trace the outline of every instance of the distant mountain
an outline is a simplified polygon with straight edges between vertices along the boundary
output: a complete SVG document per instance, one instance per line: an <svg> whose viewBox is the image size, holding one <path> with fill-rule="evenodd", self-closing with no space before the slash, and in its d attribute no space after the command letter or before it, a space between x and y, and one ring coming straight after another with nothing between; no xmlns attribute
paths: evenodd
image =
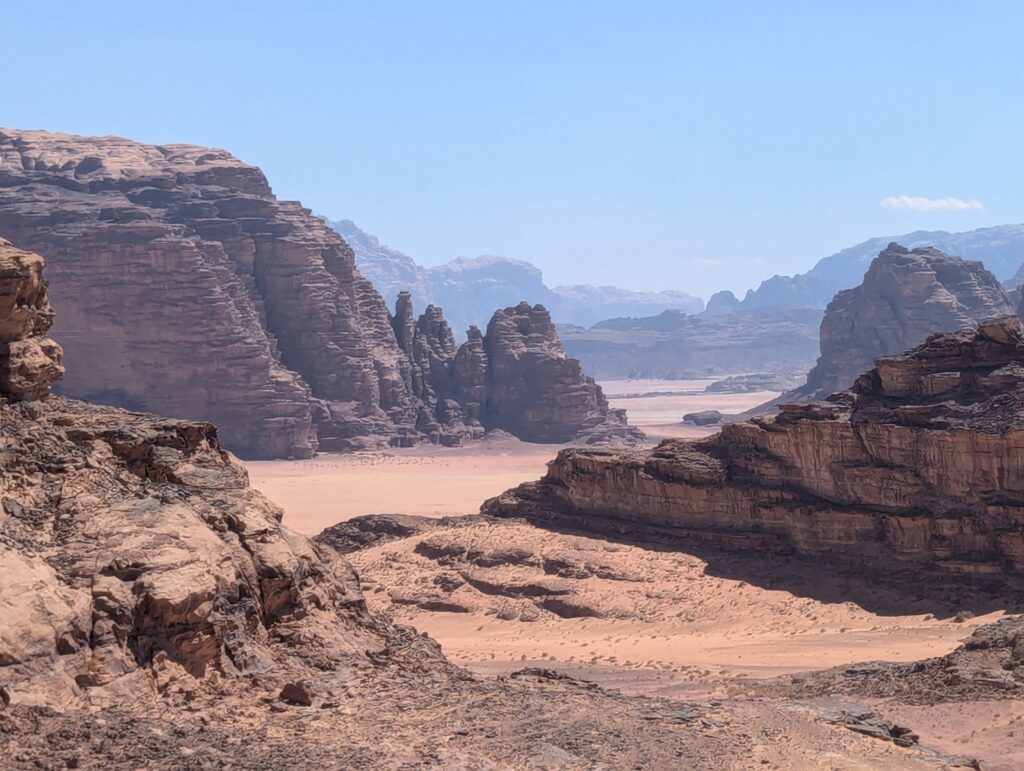
<svg viewBox="0 0 1024 771"><path fill-rule="evenodd" d="M704 304L700 299L681 291L669 290L658 292L640 292L608 286L573 285L556 287L554 291L559 297L558 304L553 312L558 320L587 327L608 318L627 316L645 316L656 315L664 311L681 311L688 314L697 314L703 312Z"/></svg>
<svg viewBox="0 0 1024 771"><path fill-rule="evenodd" d="M761 309L714 315L689 315L676 311L666 311L651 317L610 319L588 328L560 326L559 333L567 354L580 360L585 371L601 381L631 378L684 379L744 373L797 373L808 370L818 354L818 329L822 315L819 309Z"/></svg>
<svg viewBox="0 0 1024 771"><path fill-rule="evenodd" d="M456 259L443 265L428 268L419 265L408 255L381 244L378 239L362 230L349 219L327 223L343 236L355 252L358 267L392 306L400 291L411 291L414 305L421 310L431 303L441 307L457 336L462 340L469 325L484 326L495 310L525 301L545 305L557 323L587 326L611 317L655 315L666 310L678 310L694 314L703 311L703 300L680 291L641 292L606 286L579 285L550 288L545 285L541 271L531 263L507 257L489 256Z"/></svg>
<svg viewBox="0 0 1024 771"><path fill-rule="evenodd" d="M982 262L985 268L1002 280L1012 279L1024 261L1024 224L1011 224L957 233L941 231L919 231L903 235L874 238L822 259L808 272L791 276L776 276L761 283L758 289L748 291L741 304L742 308L750 310L762 308L824 308L839 291L859 285L873 259L893 241L909 249L931 246L951 255Z"/></svg>

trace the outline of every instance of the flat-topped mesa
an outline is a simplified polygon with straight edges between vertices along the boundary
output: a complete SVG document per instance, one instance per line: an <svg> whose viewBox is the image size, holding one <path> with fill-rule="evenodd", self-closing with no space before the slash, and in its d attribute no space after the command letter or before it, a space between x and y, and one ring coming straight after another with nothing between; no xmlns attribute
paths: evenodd
<svg viewBox="0 0 1024 771"><path fill-rule="evenodd" d="M931 334L973 328L984 321L1014 313L1014 304L997 279L979 263L950 256L932 247L921 247L910 250L891 242L871 264L861 284L855 288L839 292L828 305L820 326L820 358L809 374L805 385L783 396L779 401L821 399L838 390L849 388L858 375L870 367L876 357L901 352L920 344Z"/></svg>
<svg viewBox="0 0 1024 771"><path fill-rule="evenodd" d="M992 321L975 330L936 335L906 354L879 358L877 367L859 378L853 390L835 394L826 402L782 406L780 415L727 425L719 434L697 441L667 440L653 450L618 453L572 449L562 451L539 482L523 485L484 504L483 513L634 535L655 532L669 537L692 538L730 548L785 551L824 556L886 570L904 564L1002 578L1024 572L1024 331L1016 316Z"/></svg>
<svg viewBox="0 0 1024 771"><path fill-rule="evenodd" d="M64 375L61 347L46 335L55 316L49 302L46 283L43 277L44 259L38 255L15 248L7 240L0 239L0 397L13 401L45 399L48 395L52 384Z"/></svg>

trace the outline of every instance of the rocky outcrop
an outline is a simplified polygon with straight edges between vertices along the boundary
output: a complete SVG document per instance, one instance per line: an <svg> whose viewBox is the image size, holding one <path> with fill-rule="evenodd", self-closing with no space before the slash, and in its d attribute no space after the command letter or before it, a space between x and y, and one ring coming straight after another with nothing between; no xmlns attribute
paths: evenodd
<svg viewBox="0 0 1024 771"><path fill-rule="evenodd" d="M983 321L1013 313L1014 306L996 278L979 263L952 257L928 246L911 250L891 242L872 263L860 286L838 293L827 308L820 327L820 357L815 367L809 372L806 384L783 397L783 401L819 399L851 385L860 373L871 367L875 357L901 352L919 344L933 333L973 328Z"/></svg>
<svg viewBox="0 0 1024 771"><path fill-rule="evenodd" d="M58 389L63 395L219 424L226 446L249 458L306 457L319 450L346 450L476 436L475 419L438 380L415 374L438 356L450 356L450 333L424 329L419 339L399 341L381 297L356 268L352 249L327 224L296 203L277 200L262 172L221 150L185 145L150 146L114 137L93 138L1 129L0 134L0 231L17 245L47 257L54 302L62 310L52 335L64 348L70 373ZM435 394L418 386L429 382Z"/></svg>
<svg viewBox="0 0 1024 771"><path fill-rule="evenodd" d="M534 442L635 445L645 437L642 432L627 425L624 411L610 408L599 385L582 373L579 363L566 355L546 308L525 303L494 312L485 335L471 326L467 342L457 348L441 310L431 305L415 322L410 294L401 292L391 321L399 344L410 360L409 387L421 404L416 428L440 444L456 444L466 438L479 438L487 431L499 429L527 441Z"/></svg>
<svg viewBox="0 0 1024 771"><path fill-rule="evenodd" d="M563 768L667 768L684 758L699 767L733 767L757 750L749 727L767 736L794 718L776 709L721 709L721 703L685 705L659 698L627 697L543 668L524 668L506 679L478 678L445 662L436 643L408 628L375 619L367 610L355 574L332 546L356 541L341 534L314 542L281 526L281 511L248 486L244 467L220 448L215 428L208 423L168 419L56 397L26 399L30 382L42 397L53 373L46 367L21 369L17 390L0 392L0 755L5 769L74 768ZM466 559L465 579L482 597L538 603L545 613L576 616L585 611L556 576L508 578L493 569L523 555L506 548ZM50 312L40 279L41 259L4 250L0 273L0 330L44 330ZM800 728L815 732L814 753L824 742L864 764L877 754L869 747L851 745L811 717ZM558 559L549 565L558 575L583 568L601 576L604 567ZM364 528L382 535L409 523ZM452 611L460 607L447 602L423 607ZM581 746L576 740L587 731L597 738ZM801 765L802 751L784 766ZM443 538L433 545L451 551Z"/></svg>
<svg viewBox="0 0 1024 771"><path fill-rule="evenodd" d="M907 354L878 358L877 367L858 379L853 389L809 405L783 405L780 415L727 425L715 436L696 441L667 440L652 451L616 452L562 450L540 482L524 485L484 504L483 513L502 516L525 516L537 522L568 524L575 528L693 538L728 547L822 555L884 570L904 565L1000 578L1024 571L1024 468L1024 331L1014 315L968 331L937 335Z"/></svg>
<svg viewBox="0 0 1024 771"><path fill-rule="evenodd" d="M50 386L63 375L62 349L46 335L52 324L54 315L48 299L47 287L42 274L44 262L40 256L14 248L8 241L0 239L0 396L12 400L34 400L43 398L49 394Z"/></svg>
<svg viewBox="0 0 1024 771"><path fill-rule="evenodd" d="M938 231L917 231L901 235L874 238L843 250L819 260L809 272L792 276L775 276L762 282L758 289L748 291L742 302L742 307L749 310L768 308L824 308L838 292L858 285L872 261L888 243L897 242L909 248L932 247L963 258L982 262L985 268L1001 279L1009 279L1024 261L1024 224L1009 224L957 233Z"/></svg>
<svg viewBox="0 0 1024 771"><path fill-rule="evenodd" d="M717 316L733 313L740 309L741 303L734 293L728 290L722 290L711 296L703 313L709 316Z"/></svg>
<svg viewBox="0 0 1024 771"><path fill-rule="evenodd" d="M477 390L482 377L485 384L482 420L487 428L499 428L527 441L542 442L580 441L590 444L607 443L633 445L644 439L643 433L627 424L624 410L610 408L602 390L591 377L583 374L578 361L566 355L547 311L541 306L522 303L494 313L482 342L486 373L480 372L480 355L472 346L458 369L468 373L467 399ZM476 361L476 372L469 364Z"/></svg>
<svg viewBox="0 0 1024 771"><path fill-rule="evenodd" d="M386 645L386 629L370 620L352 570L333 552L281 527L281 510L249 488L245 468L220 448L215 427L205 423L167 419L45 395L51 382L61 374L59 348L44 336L53 318L42 276L43 258L0 243L0 329L6 352L0 387L0 603L0 690L6 703L66 706L89 690L127 681L137 684L177 672L196 678L270 672L288 655L330 654L350 663ZM16 342L35 345L34 355L15 359Z"/></svg>

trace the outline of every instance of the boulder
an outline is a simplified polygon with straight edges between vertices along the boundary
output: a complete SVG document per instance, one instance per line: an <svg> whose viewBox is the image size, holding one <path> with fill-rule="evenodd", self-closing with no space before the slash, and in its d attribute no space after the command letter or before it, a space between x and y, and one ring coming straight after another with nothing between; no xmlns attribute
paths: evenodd
<svg viewBox="0 0 1024 771"><path fill-rule="evenodd" d="M682 422L700 426L718 425L722 422L723 414L717 410L705 410L682 415Z"/></svg>

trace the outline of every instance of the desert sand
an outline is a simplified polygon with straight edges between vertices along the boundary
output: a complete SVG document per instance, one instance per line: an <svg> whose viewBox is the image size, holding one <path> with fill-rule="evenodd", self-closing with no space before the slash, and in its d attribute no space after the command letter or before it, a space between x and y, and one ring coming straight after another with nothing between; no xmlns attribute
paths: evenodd
<svg viewBox="0 0 1024 771"><path fill-rule="evenodd" d="M452 660L480 674L499 675L526 666L547 666L630 693L685 698L712 698L743 693L744 682L866 660L912 661L949 653L978 625L1003 616L999 603L971 606L973 617L957 619L962 598L922 595L916 598L849 576L824 577L805 563L676 551L653 545L617 543L590 535L548 532L525 524L475 522L368 548L348 555L362 577L370 608L435 637ZM474 514L483 500L542 473L558 447L503 439L455 449L428 447L248 464L254 486L285 508L285 524L310 535L332 524L364 514L399 513L433 517ZM707 381L620 381L603 384L613 406L627 408L631 422L647 431L652 442L671 436L705 436L718 429L682 425L678 420L684 412L713 409L735 414L775 397L777 393L703 394ZM1001 703L992 708L979 704L961 713L959 705L898 708L892 716L920 730L923 742L947 752L981 755L998 760L994 767L1014 768L1015 732L1022 715L1019 703ZM534 565L497 565L471 573L493 588L483 592L461 578L466 569L425 556L416 546L429 538L486 551L514 547L535 555ZM556 592L586 617L568 617L545 610L539 598L517 595L518 587L535 585ZM548 559L598 565L605 574L566 579L540 567ZM1008 751L1009 766L999 755Z"/></svg>
<svg viewBox="0 0 1024 771"><path fill-rule="evenodd" d="M310 536L337 522L367 514L398 513L437 517L476 513L483 501L519 484L542 476L547 462L555 456L559 446L528 443L509 438L492 441L488 440L455 449L425 445L412 448L348 454L324 454L308 460L249 461L247 465L253 486L285 509L285 525ZM612 406L627 409L630 422L646 431L652 444L666 437L700 437L716 432L716 428L684 425L679 421L684 413L714 408L726 413L738 413L777 396L775 392L744 394L703 394L703 388L715 379L689 381L631 380L602 383Z"/></svg>

